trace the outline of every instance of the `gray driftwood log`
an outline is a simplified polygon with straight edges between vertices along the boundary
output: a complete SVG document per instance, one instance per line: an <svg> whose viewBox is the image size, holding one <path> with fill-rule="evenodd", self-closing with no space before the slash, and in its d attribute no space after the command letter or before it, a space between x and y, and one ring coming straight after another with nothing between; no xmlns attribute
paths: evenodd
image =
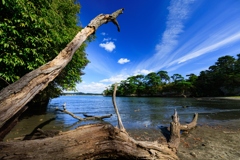
<svg viewBox="0 0 240 160"><path fill-rule="evenodd" d="M181 126L176 110L172 118L170 133L170 139L169 143L165 144L159 144L156 140L155 142L141 141L137 141L130 137L124 127L122 123L119 119L121 119L119 112L117 115L119 125L119 128L116 128L109 124L101 124L101 123L82 126L74 130L66 132L62 132L58 135L54 137L38 140L34 140L15 142L0 142L0 159L44 159L48 160L53 159L78 159L82 160L91 159L144 159L152 160L152 159L156 160L160 159L167 160L174 160L178 159L177 155L176 155L179 142L180 142L180 130ZM197 116L195 116L190 124L189 130L196 125ZM115 87L113 97L113 102L115 110L118 110L115 100L116 86ZM71 114L73 117L75 116Z"/></svg>
<svg viewBox="0 0 240 160"><path fill-rule="evenodd" d="M82 126L74 130L60 133L56 136L38 140L33 140L14 142L0 142L0 159L46 159L44 160L53 159L104 159L108 158L117 159L170 159L168 160L178 159L176 154L178 145L180 141L180 128L190 129L196 125L197 117L196 115L193 122L188 125L180 125L176 111L173 117L173 122L171 122L171 136L168 144L160 144L157 142L137 141L130 137L123 126L115 101L116 85L113 96L113 102L117 116L119 125L118 129L109 124L95 124ZM17 121L17 117L25 110L25 106L35 95L46 87L61 71L71 59L74 53L87 38L90 35L94 33L99 26L110 21L114 23L120 31L120 28L116 20L117 16L123 12L123 8L111 14L101 14L92 20L88 26L81 30L67 46L66 48L62 50L58 56L50 62L27 74L18 81L8 86L0 92L0 138L4 137L6 133L5 127L7 127L8 131L12 128L7 124Z"/></svg>

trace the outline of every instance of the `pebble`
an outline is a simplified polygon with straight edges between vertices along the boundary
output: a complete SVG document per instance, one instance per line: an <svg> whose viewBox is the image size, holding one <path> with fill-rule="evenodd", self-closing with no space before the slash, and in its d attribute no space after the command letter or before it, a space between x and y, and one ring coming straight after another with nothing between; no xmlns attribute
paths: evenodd
<svg viewBox="0 0 240 160"><path fill-rule="evenodd" d="M194 157L198 157L197 156L195 152L191 152L190 155Z"/></svg>

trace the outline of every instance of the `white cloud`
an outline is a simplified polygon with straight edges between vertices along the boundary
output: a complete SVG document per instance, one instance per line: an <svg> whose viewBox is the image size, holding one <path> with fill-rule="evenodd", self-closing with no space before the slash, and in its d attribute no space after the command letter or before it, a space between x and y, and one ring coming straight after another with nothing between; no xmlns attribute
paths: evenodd
<svg viewBox="0 0 240 160"><path fill-rule="evenodd" d="M111 52L117 47L115 46L114 42L107 42L105 43L101 43L98 45L106 50L106 51Z"/></svg>
<svg viewBox="0 0 240 160"><path fill-rule="evenodd" d="M110 36L109 38L105 38L104 37L103 42L106 41L107 41L107 42L111 40Z"/></svg>
<svg viewBox="0 0 240 160"><path fill-rule="evenodd" d="M119 65L120 64L124 64L129 62L131 61L126 58L122 58L118 60Z"/></svg>
<svg viewBox="0 0 240 160"><path fill-rule="evenodd" d="M107 84L95 82L91 82L93 83L81 83L77 85L77 89L79 92L88 93L102 93L108 86Z"/></svg>
<svg viewBox="0 0 240 160"><path fill-rule="evenodd" d="M154 71L150 70L142 69L143 70L138 70L134 72L134 75L138 75L143 74L141 75L146 75Z"/></svg>
<svg viewBox="0 0 240 160"><path fill-rule="evenodd" d="M102 32L102 33L100 34L104 36L108 34L104 32Z"/></svg>
<svg viewBox="0 0 240 160"><path fill-rule="evenodd" d="M156 45L156 47L157 53L164 54L171 52L176 45L178 44L178 40L177 40L179 36L183 31L184 25L183 26L183 21L188 17L189 11L189 4L193 2L193 0L185 0L184 2L180 0L172 0L169 7L168 6L169 13L166 24L166 29L164 32L160 43Z"/></svg>
<svg viewBox="0 0 240 160"><path fill-rule="evenodd" d="M107 82L113 84L113 83L117 83L123 80L126 80L129 76L130 75L118 74L120 75L113 76L107 79L104 79L99 82Z"/></svg>

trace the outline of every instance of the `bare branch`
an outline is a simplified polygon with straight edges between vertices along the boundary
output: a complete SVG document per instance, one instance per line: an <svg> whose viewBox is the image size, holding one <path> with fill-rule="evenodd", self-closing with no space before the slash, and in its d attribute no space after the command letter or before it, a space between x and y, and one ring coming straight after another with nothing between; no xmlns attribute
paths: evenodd
<svg viewBox="0 0 240 160"><path fill-rule="evenodd" d="M116 19L118 15L122 13L123 9L121 9L111 14L112 16L101 14L96 17L91 21L89 25L80 31L74 38L53 60L23 76L22 78L12 84L1 90L0 95L0 130L7 121L12 117L31 100L34 96L47 87L49 83L55 79L63 69L71 60L75 52L89 36L95 32L97 28L109 21L112 21L113 16Z"/></svg>
<svg viewBox="0 0 240 160"><path fill-rule="evenodd" d="M123 125L120 114L119 113L118 108L116 102L116 97L117 83L116 83L114 87L114 91L112 96L112 100L116 114L117 114L118 124L120 130L125 131L126 131Z"/></svg>
<svg viewBox="0 0 240 160"><path fill-rule="evenodd" d="M180 127L180 130L189 130L195 127L196 127L198 118L198 113L195 113L193 117L192 122L191 122L188 124L182 125L181 123Z"/></svg>
<svg viewBox="0 0 240 160"><path fill-rule="evenodd" d="M57 111L58 111L68 114L74 118L79 120L79 121L94 120L101 120L105 118L109 118L113 115L112 114L101 116L91 116L84 118L80 118L82 117L77 116L71 112L66 109L66 103L64 103L63 108L63 110L58 108L54 109Z"/></svg>

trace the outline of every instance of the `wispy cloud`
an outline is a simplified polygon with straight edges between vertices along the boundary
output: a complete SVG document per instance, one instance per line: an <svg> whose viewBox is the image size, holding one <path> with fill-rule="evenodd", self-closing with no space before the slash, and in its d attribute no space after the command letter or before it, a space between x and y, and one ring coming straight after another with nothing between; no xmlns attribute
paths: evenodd
<svg viewBox="0 0 240 160"><path fill-rule="evenodd" d="M104 36L109 35L107 33L103 32L100 34Z"/></svg>
<svg viewBox="0 0 240 160"><path fill-rule="evenodd" d="M115 46L114 42L107 42L105 43L101 43L98 45L106 50L106 51L111 52L117 47Z"/></svg>
<svg viewBox="0 0 240 160"><path fill-rule="evenodd" d="M119 81L124 80L128 78L129 76L130 75L122 74L118 74L120 75L113 76L107 79L104 79L99 82L101 82L116 83L121 82Z"/></svg>
<svg viewBox="0 0 240 160"><path fill-rule="evenodd" d="M205 47L194 52L192 52L180 58L173 62L182 63L197 57L210 52L221 47L240 39L240 32L238 33L237 33L218 42Z"/></svg>
<svg viewBox="0 0 240 160"><path fill-rule="evenodd" d="M111 38L109 36L108 38L104 38L103 41L103 42L107 41L107 42L111 40Z"/></svg>
<svg viewBox="0 0 240 160"><path fill-rule="evenodd" d="M102 93L104 89L105 90L108 86L108 84L101 83L97 82L93 82L89 83L82 83L77 85L77 89L80 93L81 92L85 93L87 91L89 93Z"/></svg>
<svg viewBox="0 0 240 160"><path fill-rule="evenodd" d="M91 62L87 65L85 69L87 70L91 70L99 74L109 76L113 74L111 69L110 68L109 64L112 64L116 62L112 62L107 56L103 54L99 54L99 52L94 50L88 50L87 48L88 58L90 61Z"/></svg>
<svg viewBox="0 0 240 160"><path fill-rule="evenodd" d="M150 70L143 69L141 70L136 70L134 73L134 75L146 75L154 71Z"/></svg>
<svg viewBox="0 0 240 160"><path fill-rule="evenodd" d="M189 12L189 4L193 2L193 0L172 0L169 7L168 6L169 13L166 24L166 29L164 32L160 43L156 45L157 54L166 54L172 51L174 47L178 44L178 40L179 34L181 34L183 31L184 26L183 22L186 18L187 19Z"/></svg>
<svg viewBox="0 0 240 160"><path fill-rule="evenodd" d="M122 58L118 60L119 65L120 64L124 64L130 62L130 60L126 58Z"/></svg>
<svg viewBox="0 0 240 160"><path fill-rule="evenodd" d="M137 66L138 69L146 68L150 69L155 70L160 68L159 63L159 61L161 61L163 66L168 63L170 62L166 60L169 59L169 53L170 53L175 49L178 44L178 39L180 35L184 32L184 21L189 17L190 9L190 4L194 2L194 0L171 0L170 5L168 8L169 13L167 19L166 24L166 28L159 43L156 46L156 52L154 55Z"/></svg>

